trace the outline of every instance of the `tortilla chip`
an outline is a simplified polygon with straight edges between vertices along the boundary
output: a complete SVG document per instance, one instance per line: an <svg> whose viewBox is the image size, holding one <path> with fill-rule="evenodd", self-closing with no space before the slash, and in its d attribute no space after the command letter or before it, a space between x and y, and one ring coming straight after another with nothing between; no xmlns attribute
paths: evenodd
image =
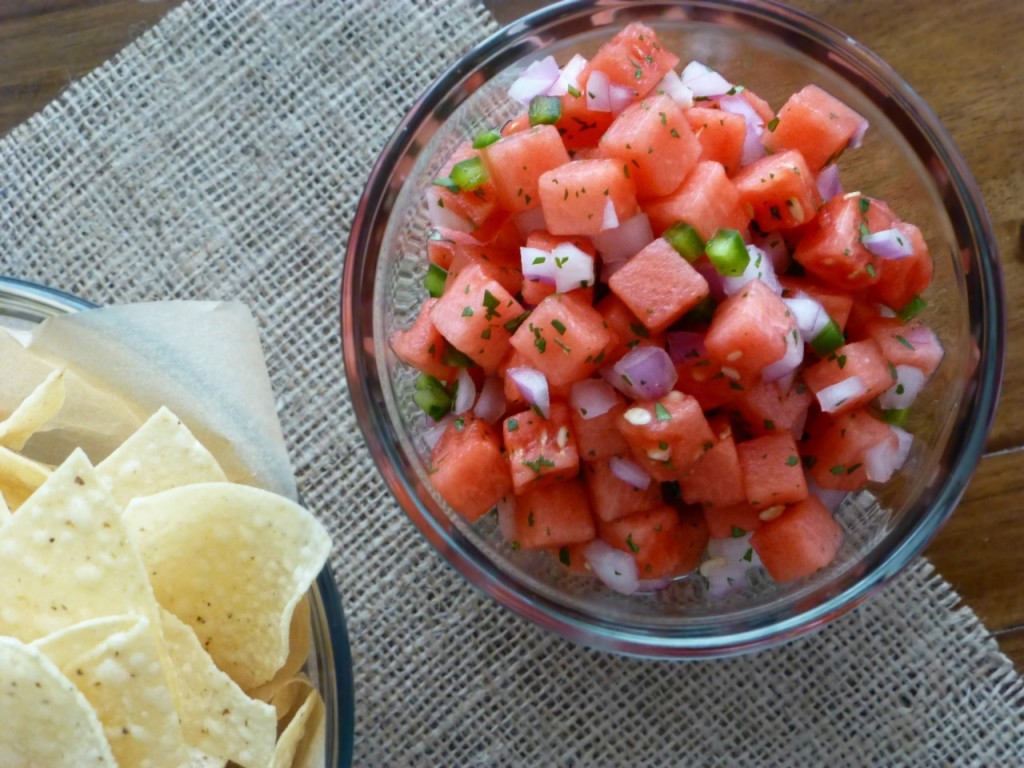
<svg viewBox="0 0 1024 768"><path fill-rule="evenodd" d="M167 408L161 408L137 431L97 466L96 471L120 506L125 507L133 498L150 495L184 485L209 482L223 482L228 479L214 457L193 435L183 423Z"/></svg>
<svg viewBox="0 0 1024 768"><path fill-rule="evenodd" d="M192 628L215 663L247 691L269 682L287 660L290 624L294 609L325 564L330 550L330 539L325 529L307 510L283 497L255 488L227 483L211 483L181 487L131 501L123 515L124 523L144 563L158 602Z"/></svg>
<svg viewBox="0 0 1024 768"><path fill-rule="evenodd" d="M118 768L104 734L102 724L80 691L38 650L11 637L0 637L0 766L46 766L50 768Z"/></svg>
<svg viewBox="0 0 1024 768"><path fill-rule="evenodd" d="M227 761L208 755L196 748L190 747L188 753L189 759L187 764L188 768L225 768Z"/></svg>
<svg viewBox="0 0 1024 768"><path fill-rule="evenodd" d="M159 626L156 604L140 560L122 523L120 512L81 450L74 452L4 524L0 538L0 581L5 599L0 607L0 632L28 642L99 615L141 614L150 620L152 626Z"/></svg>
<svg viewBox="0 0 1024 768"><path fill-rule="evenodd" d="M270 702L280 688L297 676L311 653L312 631L309 597L308 592L300 601L293 612L289 632L288 656L284 664L271 681L250 692L253 698Z"/></svg>
<svg viewBox="0 0 1024 768"><path fill-rule="evenodd" d="M65 396L64 373L63 368L51 372L26 399L22 401L10 416L0 423L0 445L20 451L31 436L61 411Z"/></svg>
<svg viewBox="0 0 1024 768"><path fill-rule="evenodd" d="M186 746L167 677L161 663L160 650L147 618L128 615L95 619L68 627L34 642L34 646L54 662L65 676L77 686L94 710L103 726L112 751L119 765L141 768L180 768L187 759Z"/></svg>
<svg viewBox="0 0 1024 768"><path fill-rule="evenodd" d="M40 487L44 484L51 474L49 467L19 454L7 448L0 446L0 493L11 511L15 511Z"/></svg>
<svg viewBox="0 0 1024 768"><path fill-rule="evenodd" d="M225 674L216 667L190 627L165 610L161 610L163 633L177 680L178 711L187 742L208 755L232 761L243 768L255 768L268 765L273 752L276 735L276 711L269 704L251 699Z"/></svg>
<svg viewBox="0 0 1024 768"><path fill-rule="evenodd" d="M294 766L305 768L318 768L325 764L325 707L317 690L311 690L278 739L271 764L272 768L288 768Z"/></svg>
<svg viewBox="0 0 1024 768"><path fill-rule="evenodd" d="M284 730L301 705L304 703L313 687L308 678L303 675L298 675L280 686L269 702L275 709L279 732Z"/></svg>

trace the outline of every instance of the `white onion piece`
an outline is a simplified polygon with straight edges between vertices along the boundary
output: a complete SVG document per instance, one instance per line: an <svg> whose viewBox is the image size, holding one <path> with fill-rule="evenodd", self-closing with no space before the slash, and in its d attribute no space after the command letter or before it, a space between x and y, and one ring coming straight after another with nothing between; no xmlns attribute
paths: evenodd
<svg viewBox="0 0 1024 768"><path fill-rule="evenodd" d="M502 380L496 376L489 376L485 380L474 408L474 415L490 424L496 423L506 410L507 405Z"/></svg>
<svg viewBox="0 0 1024 768"><path fill-rule="evenodd" d="M615 456L609 460L609 467L613 475L622 481L640 490L644 490L649 487L652 478L638 465L632 461Z"/></svg>
<svg viewBox="0 0 1024 768"><path fill-rule="evenodd" d="M670 97L676 104L682 108L687 109L693 107L693 91L686 85L684 85L678 74L673 70L669 70L663 78L655 87L655 92L661 92Z"/></svg>
<svg viewBox="0 0 1024 768"><path fill-rule="evenodd" d="M543 250L524 246L520 248L521 262L521 267L524 278L541 281L550 284L555 282L556 263L553 254Z"/></svg>
<svg viewBox="0 0 1024 768"><path fill-rule="evenodd" d="M784 274L789 268L791 261L791 255L788 247L783 237L777 233L769 233L769 234L752 238L752 244L761 250L769 259L776 275Z"/></svg>
<svg viewBox="0 0 1024 768"><path fill-rule="evenodd" d="M570 403L584 420L589 420L603 415L619 403L619 398L614 388L605 381L597 379L585 379L575 383L572 387L570 393Z"/></svg>
<svg viewBox="0 0 1024 768"><path fill-rule="evenodd" d="M472 408L476 398L476 385L467 369L461 368L458 373L456 381L457 389L452 409L455 414L462 414L467 412Z"/></svg>
<svg viewBox="0 0 1024 768"><path fill-rule="evenodd" d="M825 489L818 486L807 476L806 481L809 493L817 497L828 510L834 513L839 507L847 496L848 492L844 490L832 489Z"/></svg>
<svg viewBox="0 0 1024 768"><path fill-rule="evenodd" d="M516 540L517 533L515 519L515 508L516 504L514 496L511 494L502 498L496 506L499 530L506 542L510 543Z"/></svg>
<svg viewBox="0 0 1024 768"><path fill-rule="evenodd" d="M561 72L553 56L548 56L543 59L531 63L509 88L508 93L509 97L524 105L528 105L533 98L548 91L558 80Z"/></svg>
<svg viewBox="0 0 1024 768"><path fill-rule="evenodd" d="M548 384L544 375L538 370L527 367L517 367L507 369L506 374L518 388L524 399L531 405L535 406L544 418L548 418L550 411L550 398Z"/></svg>
<svg viewBox="0 0 1024 768"><path fill-rule="evenodd" d="M824 388L817 393L817 399L822 411L826 413L831 413L836 411L852 398L859 397L867 392L867 387L859 376L852 376L837 383Z"/></svg>
<svg viewBox="0 0 1024 768"><path fill-rule="evenodd" d="M632 89L612 83L609 87L609 102L610 110L613 115L618 115L628 107L633 100L635 93Z"/></svg>
<svg viewBox="0 0 1024 768"><path fill-rule="evenodd" d="M620 223L614 229L605 229L591 237L592 241L605 262L614 261L625 261L633 256L654 240L653 232L647 214L642 212ZM611 201L606 202L606 210Z"/></svg>
<svg viewBox="0 0 1024 768"><path fill-rule="evenodd" d="M438 195L428 189L426 195L428 207L428 216L430 224L434 228L448 229L466 233L470 232L475 228L472 222L460 216L440 202Z"/></svg>
<svg viewBox="0 0 1024 768"><path fill-rule="evenodd" d="M557 292L562 293L582 287L593 285L595 281L594 258L571 243L561 243L552 250L551 257L554 263L554 280Z"/></svg>
<svg viewBox="0 0 1024 768"><path fill-rule="evenodd" d="M746 124L746 133L741 155L740 165L745 166L766 155L767 151L761 141L761 135L764 129L764 121L745 98L739 95L724 95L719 100L719 106L723 111L742 116Z"/></svg>
<svg viewBox="0 0 1024 768"><path fill-rule="evenodd" d="M681 74L681 82L690 88L693 96L704 98L722 96L735 87L717 72L708 66L698 61L690 61L683 70Z"/></svg>
<svg viewBox="0 0 1024 768"><path fill-rule="evenodd" d="M855 149L862 146L864 137L869 127L869 122L865 119L863 119L849 141L849 147Z"/></svg>
<svg viewBox="0 0 1024 768"><path fill-rule="evenodd" d="M609 197L605 204L602 221L602 231L614 229L618 228L620 223L616 212L614 203Z"/></svg>
<svg viewBox="0 0 1024 768"><path fill-rule="evenodd" d="M708 544L708 559L701 564L699 571L708 580L708 592L710 596L720 598L743 591L749 586L747 574L752 569L760 567L762 563L750 544L751 532L739 537L719 539L711 539Z"/></svg>
<svg viewBox="0 0 1024 768"><path fill-rule="evenodd" d="M578 77L587 63L587 59L579 54L575 54L562 68L556 82L547 90L547 95L556 96L566 95L570 86L579 91Z"/></svg>
<svg viewBox="0 0 1024 768"><path fill-rule="evenodd" d="M614 548L599 539L591 542L581 550L593 573L607 586L614 591L624 594L632 594L637 591L639 584L636 562L630 554Z"/></svg>
<svg viewBox="0 0 1024 768"><path fill-rule="evenodd" d="M667 336L669 357L675 363L683 363L689 359L704 356L707 352L704 342L704 334L688 331L670 332Z"/></svg>
<svg viewBox="0 0 1024 768"><path fill-rule="evenodd" d="M426 445L432 450L436 445L445 430L454 418L451 414L447 414L436 423L431 417L424 415L424 427L421 434Z"/></svg>
<svg viewBox="0 0 1024 768"><path fill-rule="evenodd" d="M895 369L897 377L896 383L879 396L879 406L885 410L896 409L902 409L910 407L925 384L925 375L918 367L907 365L896 365Z"/></svg>
<svg viewBox="0 0 1024 768"><path fill-rule="evenodd" d="M521 237L525 240L533 231L546 231L547 227L542 208L538 206L518 214L514 217L517 229Z"/></svg>
<svg viewBox="0 0 1024 768"><path fill-rule="evenodd" d="M899 229L892 228L864 235L861 239L862 244L872 253L882 258L889 259L901 259L913 255L913 246L909 239Z"/></svg>
<svg viewBox="0 0 1024 768"><path fill-rule="evenodd" d="M766 366L762 371L762 379L766 382L773 382L779 380L793 372L800 366L803 361L805 344L798 334L799 333L786 333L786 350L782 358Z"/></svg>
<svg viewBox="0 0 1024 768"><path fill-rule="evenodd" d="M586 86L587 104L587 109L591 111L607 112L611 112L610 91L610 81L607 75L599 70L595 70L590 73Z"/></svg>
<svg viewBox="0 0 1024 768"><path fill-rule="evenodd" d="M830 317L822 305L816 300L803 293L799 292L795 297L782 299L794 316L798 331L802 339L807 342L813 341L824 328L829 323Z"/></svg>
<svg viewBox="0 0 1024 768"><path fill-rule="evenodd" d="M663 348L652 346L639 346L626 353L612 368L613 374L612 385L633 399L655 400L664 396L673 388L678 376L671 359Z"/></svg>
<svg viewBox="0 0 1024 768"><path fill-rule="evenodd" d="M894 439L886 439L866 451L864 461L865 470L868 480L874 482L888 482L894 473L902 467L908 457L913 438L911 434L897 427L891 427Z"/></svg>
<svg viewBox="0 0 1024 768"><path fill-rule="evenodd" d="M876 307L880 316L887 318L893 318L897 317L897 313L889 307L881 304L876 304Z"/></svg>
<svg viewBox="0 0 1024 768"><path fill-rule="evenodd" d="M838 166L834 163L826 166L820 171L816 180L817 189L822 198L827 201L839 195L843 194L843 188L840 182Z"/></svg>
<svg viewBox="0 0 1024 768"><path fill-rule="evenodd" d="M742 274L736 277L722 276L721 280L722 288L725 294L730 296L741 291L747 284L756 279L760 280L775 293L781 295L782 287L775 273L771 259L758 247L748 244L746 248L749 256L749 260Z"/></svg>

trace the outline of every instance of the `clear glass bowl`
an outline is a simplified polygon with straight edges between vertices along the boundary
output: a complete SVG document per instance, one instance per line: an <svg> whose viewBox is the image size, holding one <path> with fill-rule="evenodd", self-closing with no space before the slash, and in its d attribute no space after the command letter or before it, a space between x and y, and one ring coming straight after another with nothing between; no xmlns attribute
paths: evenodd
<svg viewBox="0 0 1024 768"><path fill-rule="evenodd" d="M329 566L325 566L319 575L310 594L311 634L311 653L304 670L324 700L327 726L325 748L326 768L348 768L352 763L354 732L354 694L351 655L340 595ZM95 305L79 297L51 288L12 278L0 276L0 326L10 330L27 332L47 318L91 308Z"/></svg>
<svg viewBox="0 0 1024 768"><path fill-rule="evenodd" d="M422 95L403 120L371 173L351 231L342 289L342 321L346 370L357 416L381 472L412 521L453 567L503 606L546 628L587 645L635 655L692 658L728 655L776 644L832 620L881 587L918 554L955 508L980 457L997 400L1003 363L1004 315L1001 277L991 228L978 191L963 160L934 114L886 64L842 33L800 12L769 2L637 2L602 0L563 3L515 22L464 56ZM431 489L423 462L428 453L419 433L422 421L410 399L413 373L398 363L386 343L390 332L409 325L424 297L426 215L423 193L455 146L480 129L496 126L522 110L506 98L505 89L530 62L551 54L562 64L576 51L588 56L628 22L640 19L655 29L664 47L687 59L703 60L779 107L788 95L809 83L819 84L868 118L871 125L863 148L845 154L840 163L844 186L888 201L900 216L922 228L936 265L924 320L938 333L947 351L942 365L915 406L908 428L917 436L907 465L890 483L848 497L836 514L848 535L835 563L812 577L780 587L765 577L744 594L724 600L708 600L697 577L682 579L660 593L625 597L601 588L597 581L569 575L543 553L513 552L501 539L493 513L471 527L449 509Z"/></svg>

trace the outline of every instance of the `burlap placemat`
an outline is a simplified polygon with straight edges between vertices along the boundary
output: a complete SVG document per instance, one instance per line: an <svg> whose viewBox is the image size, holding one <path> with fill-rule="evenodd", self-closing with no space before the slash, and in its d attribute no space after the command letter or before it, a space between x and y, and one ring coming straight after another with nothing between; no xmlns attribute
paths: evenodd
<svg viewBox="0 0 1024 768"><path fill-rule="evenodd" d="M188 4L0 143L0 271L70 290L101 303L177 297L242 299L260 323L283 425L304 495L336 537L333 565L345 598L355 663L358 766L613 766L1024 765L1021 680L976 618L923 560L876 598L817 634L772 651L724 662L650 663L587 650L546 634L497 608L461 580L422 539L392 500L360 440L343 381L338 319L339 282L348 226L370 166L405 107L447 65L496 26L472 0L352 0L261 5L211 2Z"/></svg>

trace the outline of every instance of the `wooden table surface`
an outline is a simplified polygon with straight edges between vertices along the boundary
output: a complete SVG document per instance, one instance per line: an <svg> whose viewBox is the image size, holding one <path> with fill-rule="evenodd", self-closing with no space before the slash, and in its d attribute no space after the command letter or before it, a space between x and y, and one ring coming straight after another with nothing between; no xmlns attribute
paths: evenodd
<svg viewBox="0 0 1024 768"><path fill-rule="evenodd" d="M841 29L887 61L935 109L963 153L982 191L996 232L1004 273L1009 318L1006 366L1002 398L985 456L960 506L926 553L996 637L1005 653L1024 671L1024 400L1024 313L1015 311L1024 307L1024 3L1017 0L855 0L795 0L790 4ZM40 109L70 83L115 54L124 45L159 19L180 0L22 0L0 4L0 135ZM484 0L502 22L541 4L539 0Z"/></svg>

